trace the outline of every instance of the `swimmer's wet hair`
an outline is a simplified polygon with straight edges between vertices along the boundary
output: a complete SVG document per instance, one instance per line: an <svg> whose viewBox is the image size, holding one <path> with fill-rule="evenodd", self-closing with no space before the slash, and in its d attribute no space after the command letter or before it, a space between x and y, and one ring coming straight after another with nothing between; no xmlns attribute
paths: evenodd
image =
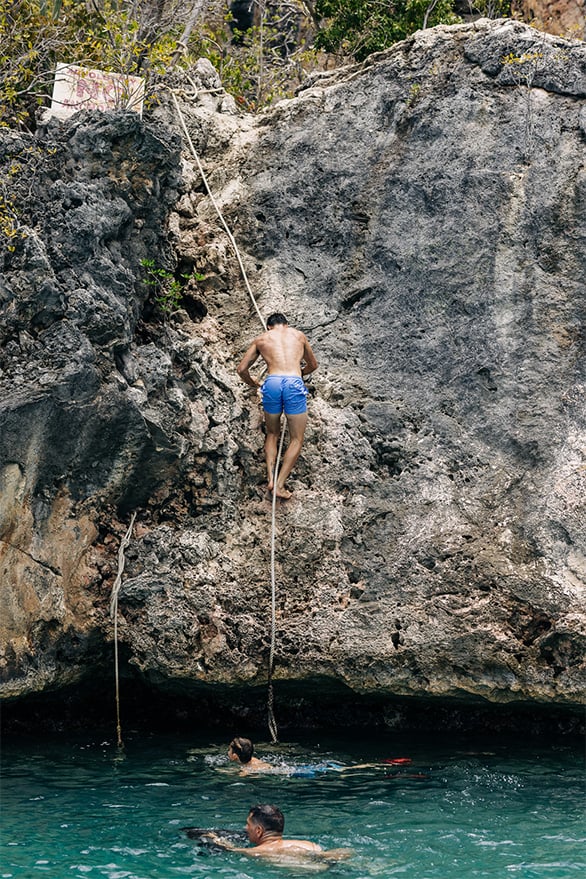
<svg viewBox="0 0 586 879"><path fill-rule="evenodd" d="M253 743L249 739L241 737L237 737L232 740L229 746L237 756L240 762L243 764L249 763L254 753L254 748Z"/></svg>
<svg viewBox="0 0 586 879"><path fill-rule="evenodd" d="M266 323L267 327L271 327L275 325L288 325L288 321L286 317L281 313L272 313L267 319Z"/></svg>
<svg viewBox="0 0 586 879"><path fill-rule="evenodd" d="M275 832L282 834L284 830L285 819L281 811L276 806L268 804L258 804L251 807L249 812L249 816L253 822L262 826L264 830Z"/></svg>

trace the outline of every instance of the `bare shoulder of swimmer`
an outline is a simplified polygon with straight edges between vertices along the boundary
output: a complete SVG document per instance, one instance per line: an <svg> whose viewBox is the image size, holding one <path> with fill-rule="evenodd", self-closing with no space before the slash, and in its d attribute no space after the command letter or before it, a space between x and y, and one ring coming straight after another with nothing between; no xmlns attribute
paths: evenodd
<svg viewBox="0 0 586 879"><path fill-rule="evenodd" d="M333 861L345 860L351 857L354 853L353 849L345 848L339 848L335 849L322 851L321 856L326 859Z"/></svg>
<svg viewBox="0 0 586 879"><path fill-rule="evenodd" d="M252 757L250 761L240 766L240 774L248 774L258 772L268 773L275 772L279 772L278 768L257 758Z"/></svg>
<svg viewBox="0 0 586 879"><path fill-rule="evenodd" d="M300 840L293 839L289 840L281 840L281 849L303 851L311 853L316 853L323 854L323 848L317 844L306 840Z"/></svg>
<svg viewBox="0 0 586 879"><path fill-rule="evenodd" d="M317 844L302 840L284 840L282 845L276 846L269 845L237 850L253 857L262 857L282 864L303 865L312 862L316 865L322 863L323 869L327 869L328 863L336 862L350 858L355 853L350 849L340 849L324 850Z"/></svg>

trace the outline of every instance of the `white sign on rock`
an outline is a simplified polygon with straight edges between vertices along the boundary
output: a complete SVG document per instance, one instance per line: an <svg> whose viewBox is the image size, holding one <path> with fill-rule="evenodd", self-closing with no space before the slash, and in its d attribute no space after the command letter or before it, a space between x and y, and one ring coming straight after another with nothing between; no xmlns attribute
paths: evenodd
<svg viewBox="0 0 586 879"><path fill-rule="evenodd" d="M112 110L116 109L129 110L142 114L144 95L144 79L140 77L101 71L82 67L72 64L61 63L56 65L55 77L50 114L61 118L66 118L83 109L96 110Z"/></svg>

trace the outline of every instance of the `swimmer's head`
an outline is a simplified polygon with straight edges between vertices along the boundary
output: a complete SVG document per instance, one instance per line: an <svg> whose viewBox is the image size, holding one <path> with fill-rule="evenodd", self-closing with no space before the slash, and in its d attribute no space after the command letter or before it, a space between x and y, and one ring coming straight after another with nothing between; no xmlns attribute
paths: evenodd
<svg viewBox="0 0 586 879"><path fill-rule="evenodd" d="M266 323L268 328L278 325L288 325L287 318L281 313L272 313L267 319Z"/></svg>
<svg viewBox="0 0 586 879"><path fill-rule="evenodd" d="M237 759L240 763L245 764L249 763L253 756L254 752L254 748L252 743L249 739L241 737L236 737L231 742L228 749L228 755L231 760Z"/></svg>
<svg viewBox="0 0 586 879"><path fill-rule="evenodd" d="M266 832L282 835L284 828L284 817L281 811L276 806L268 804L259 804L251 807L248 817L246 828L250 839L253 843Z"/></svg>

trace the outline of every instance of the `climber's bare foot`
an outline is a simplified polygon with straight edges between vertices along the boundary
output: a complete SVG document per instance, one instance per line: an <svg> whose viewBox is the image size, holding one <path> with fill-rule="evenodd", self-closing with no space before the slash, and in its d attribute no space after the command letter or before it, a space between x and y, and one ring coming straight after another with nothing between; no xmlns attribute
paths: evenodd
<svg viewBox="0 0 586 879"><path fill-rule="evenodd" d="M290 499L292 496L292 492L289 491L284 488L277 485L276 494L276 496L282 499Z"/></svg>
<svg viewBox="0 0 586 879"><path fill-rule="evenodd" d="M273 492L274 487L274 483L272 479L271 479L268 484L267 488L268 492L272 494Z"/></svg>

